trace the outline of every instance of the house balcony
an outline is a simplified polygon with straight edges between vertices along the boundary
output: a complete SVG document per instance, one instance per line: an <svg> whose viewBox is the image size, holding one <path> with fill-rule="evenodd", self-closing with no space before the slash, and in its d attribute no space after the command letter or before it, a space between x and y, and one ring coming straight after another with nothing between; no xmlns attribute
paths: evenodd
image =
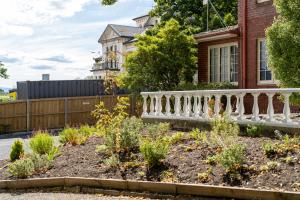
<svg viewBox="0 0 300 200"><path fill-rule="evenodd" d="M143 100L143 111L142 118L146 119L179 120L205 122L210 122L224 114L225 114L230 121L234 121L241 125L246 125L250 124L255 125L262 125L274 127L295 128L300 128L299 108L291 106L290 101L291 94L300 94L300 88L292 89L279 89L242 89L220 90L179 91L142 92ZM291 108L295 109L294 113L291 112ZM246 112L246 107L250 108L249 111Z"/></svg>
<svg viewBox="0 0 300 200"><path fill-rule="evenodd" d="M94 63L94 64L91 70L90 70L91 72L100 71L120 71L119 66L118 68L119 64L118 62L103 62L101 63Z"/></svg>

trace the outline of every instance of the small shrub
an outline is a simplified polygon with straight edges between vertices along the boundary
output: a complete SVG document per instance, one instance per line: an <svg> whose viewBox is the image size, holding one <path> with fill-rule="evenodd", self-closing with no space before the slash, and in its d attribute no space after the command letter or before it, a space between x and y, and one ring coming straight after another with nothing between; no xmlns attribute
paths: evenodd
<svg viewBox="0 0 300 200"><path fill-rule="evenodd" d="M167 134L170 129L170 124L168 123L161 123L157 124L151 124L146 127L147 132L150 137L154 139L154 138L164 136Z"/></svg>
<svg viewBox="0 0 300 200"><path fill-rule="evenodd" d="M219 160L220 158L220 164L228 171L236 171L237 168L238 170L243 163L245 158L245 146L240 144L233 144L233 145L223 150L223 151L220 155Z"/></svg>
<svg viewBox="0 0 300 200"><path fill-rule="evenodd" d="M21 158L21 157L24 153L24 149L23 145L24 146L22 141L20 140L16 140L15 142L14 140L13 146L12 144L10 155L10 159L12 162Z"/></svg>
<svg viewBox="0 0 300 200"><path fill-rule="evenodd" d="M272 171L277 170L275 169L281 165L279 163L274 161L269 161L271 162L267 162L267 164L260 167L260 171L265 172Z"/></svg>
<svg viewBox="0 0 300 200"><path fill-rule="evenodd" d="M104 164L110 167L118 167L120 163L119 159L117 155L113 154L113 155L109 157L110 158L104 160Z"/></svg>
<svg viewBox="0 0 300 200"><path fill-rule="evenodd" d="M52 136L47 132L43 132L39 131L29 140L29 145L31 149L33 152L41 155L50 153L53 150L54 146L54 140Z"/></svg>
<svg viewBox="0 0 300 200"><path fill-rule="evenodd" d="M274 144L270 142L267 142L263 144L263 148L264 154L268 157L275 155L277 153L277 149L276 144Z"/></svg>
<svg viewBox="0 0 300 200"><path fill-rule="evenodd" d="M190 138L194 139L195 140L199 141L203 143L206 143L207 141L207 136L205 132L202 132L198 129L194 129L190 132L189 133Z"/></svg>
<svg viewBox="0 0 300 200"><path fill-rule="evenodd" d="M161 160L165 158L169 150L169 146L168 142L160 138L156 138L158 139L152 141L152 140L145 138L147 139L143 139L141 144L140 146L140 150L149 167L159 166Z"/></svg>
<svg viewBox="0 0 300 200"><path fill-rule="evenodd" d="M34 164L31 159L27 158L25 159L17 160L13 163L8 166L8 172L13 175L12 176L17 178L22 179L26 178L30 176L34 173Z"/></svg>
<svg viewBox="0 0 300 200"><path fill-rule="evenodd" d="M170 170L166 170L168 171L164 171L161 176L162 178L161 177L161 182L166 182L168 183L177 182L177 179L173 172Z"/></svg>
<svg viewBox="0 0 300 200"><path fill-rule="evenodd" d="M205 161L206 164L212 165L216 165L218 162L218 158L220 158L216 155L212 156L208 156L206 160Z"/></svg>
<svg viewBox="0 0 300 200"><path fill-rule="evenodd" d="M28 155L27 158L31 160L33 164L34 168L34 171L37 172L46 172L52 165L52 160L49 160L47 155L41 155L33 153L33 154Z"/></svg>
<svg viewBox="0 0 300 200"><path fill-rule="evenodd" d="M99 145L97 146L96 147L96 152L98 153L102 153L107 151L108 149L109 148L105 145Z"/></svg>
<svg viewBox="0 0 300 200"><path fill-rule="evenodd" d="M239 127L236 123L230 122L225 118L220 118L213 121L211 134L210 136L211 144L214 146L225 148L231 145L236 143L238 139L239 131L240 131Z"/></svg>
<svg viewBox="0 0 300 200"><path fill-rule="evenodd" d="M260 125L257 126L253 125L248 125L246 129L247 136L254 137L258 137L262 136L263 132L263 127Z"/></svg>
<svg viewBox="0 0 300 200"><path fill-rule="evenodd" d="M206 172L202 173L198 173L197 177L201 183L207 183L210 179L210 174Z"/></svg>
<svg viewBox="0 0 300 200"><path fill-rule="evenodd" d="M59 135L60 139L60 142L63 144L70 144L74 146L79 145L81 145L85 143L88 138L89 137L84 134L81 134L79 131L79 129L73 128L65 128L62 132L61 131Z"/></svg>
<svg viewBox="0 0 300 200"><path fill-rule="evenodd" d="M170 137L169 138L169 143L172 144L172 145L177 143L183 140L184 138L184 133L182 132L178 132Z"/></svg>
<svg viewBox="0 0 300 200"><path fill-rule="evenodd" d="M140 133L143 127L143 123L142 120L135 117L131 117L124 120L121 127L121 149L124 150L129 150L131 149L139 146L139 141Z"/></svg>
<svg viewBox="0 0 300 200"><path fill-rule="evenodd" d="M79 133L80 134L84 137L88 138L95 134L97 131L98 130L94 127L87 125L83 125L82 127L81 125L78 131Z"/></svg>
<svg viewBox="0 0 300 200"><path fill-rule="evenodd" d="M288 164L291 165L297 160L293 157L288 156L288 157L283 158L283 161Z"/></svg>

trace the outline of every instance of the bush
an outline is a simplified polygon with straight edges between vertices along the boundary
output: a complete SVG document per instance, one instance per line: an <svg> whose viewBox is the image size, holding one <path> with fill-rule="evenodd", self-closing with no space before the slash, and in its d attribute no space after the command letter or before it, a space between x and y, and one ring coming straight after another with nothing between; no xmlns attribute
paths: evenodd
<svg viewBox="0 0 300 200"><path fill-rule="evenodd" d="M80 127L78 131L79 131L80 134L87 138L91 137L93 135L97 132L97 129L95 127L87 125L84 125Z"/></svg>
<svg viewBox="0 0 300 200"><path fill-rule="evenodd" d="M21 158L21 157L24 153L24 149L23 145L24 146L22 141L20 140L16 140L15 142L14 140L13 146L12 144L10 155L10 159L12 162Z"/></svg>
<svg viewBox="0 0 300 200"><path fill-rule="evenodd" d="M23 179L28 177L32 175L34 172L34 164L31 159L27 158L28 159L24 159L18 160L8 166L8 172L13 176L17 178Z"/></svg>
<svg viewBox="0 0 300 200"><path fill-rule="evenodd" d="M39 131L29 140L29 145L31 149L33 152L41 155L50 153L53 150L54 146L54 140L52 136L47 132L43 132Z"/></svg>
<svg viewBox="0 0 300 200"><path fill-rule="evenodd" d="M121 150L129 150L131 149L139 146L139 140L140 132L141 132L143 128L143 124L142 120L135 117L131 117L124 120L121 127Z"/></svg>
<svg viewBox="0 0 300 200"><path fill-rule="evenodd" d="M119 159L117 155L113 154L112 156L107 159L104 160L104 164L105 164L110 167L117 167L120 163Z"/></svg>
<svg viewBox="0 0 300 200"><path fill-rule="evenodd" d="M52 160L49 159L47 155L41 155L33 153L34 154L27 155L27 159L30 159L32 162L34 167L34 171L37 172L46 172L52 165Z"/></svg>
<svg viewBox="0 0 300 200"><path fill-rule="evenodd" d="M66 128L61 132L60 132L59 136L60 138L60 142L64 144L70 144L74 146L77 145L81 145L85 143L89 136L89 135L88 131L84 128L85 129L84 132L80 132L80 129L72 128ZM85 132L86 131L88 132Z"/></svg>
<svg viewBox="0 0 300 200"><path fill-rule="evenodd" d="M225 148L231 145L231 144L235 144L237 142L239 133L240 131L239 127L236 123L230 122L225 118L221 118L213 121L212 125L212 129L210 138L211 142L212 145L220 147Z"/></svg>
<svg viewBox="0 0 300 200"><path fill-rule="evenodd" d="M147 125L146 130L149 136L154 139L158 137L165 136L168 132L170 129L170 124L168 123L160 123L156 124L151 124Z"/></svg>
<svg viewBox="0 0 300 200"><path fill-rule="evenodd" d="M168 138L169 143L172 144L172 145L177 143L183 140L184 138L184 133L182 132L177 132L177 133Z"/></svg>
<svg viewBox="0 0 300 200"><path fill-rule="evenodd" d="M233 145L223 150L219 157L220 164L228 171L235 171L240 168L240 167L243 163L245 158L245 146L240 144L233 144Z"/></svg>
<svg viewBox="0 0 300 200"><path fill-rule="evenodd" d="M169 146L168 141L165 140L161 138L156 138L158 139L154 140L153 141L147 138L143 139L140 146L140 150L149 167L159 166L161 160L165 158L169 150Z"/></svg>
<svg viewBox="0 0 300 200"><path fill-rule="evenodd" d="M248 125L246 129L247 136L254 137L258 137L262 136L263 132L263 127L260 125L256 126L252 125Z"/></svg>
<svg viewBox="0 0 300 200"><path fill-rule="evenodd" d="M207 141L207 136L205 132L202 132L198 129L194 129L189 133L190 137L191 138L195 140L200 141L204 143L208 142Z"/></svg>
<svg viewBox="0 0 300 200"><path fill-rule="evenodd" d="M264 154L268 157L270 157L276 154L277 154L277 144L269 143L271 142L267 142L263 144L263 148Z"/></svg>

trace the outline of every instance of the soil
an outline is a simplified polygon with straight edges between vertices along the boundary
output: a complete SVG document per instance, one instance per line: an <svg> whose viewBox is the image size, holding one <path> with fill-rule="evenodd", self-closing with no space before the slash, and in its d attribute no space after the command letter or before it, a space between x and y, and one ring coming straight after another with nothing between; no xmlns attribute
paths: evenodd
<svg viewBox="0 0 300 200"><path fill-rule="evenodd" d="M109 157L102 153L96 153L95 149L97 145L103 144L103 138L91 137L85 145L77 146L66 145L61 147L61 155L55 159L53 167L45 173L32 175L35 177L65 177L63 176L78 177L109 178L117 179L157 181L204 184L212 185L267 189L283 191L300 191L300 149L288 155L296 158L292 164L288 164L281 158L269 158L265 156L261 146L266 141L279 142L274 139L263 137L257 138L243 137L239 137L240 142L246 144L247 151L246 156L247 158L240 170L241 177L234 178L230 178L224 169L219 165L210 165L205 162L208 156L215 155L218 150L190 139L186 135L185 139L172 146L169 153L162 166L151 169L147 168L141 154L136 150L130 153L130 159L121 161L120 167L108 167L103 161ZM0 161L0 179L13 179L7 172L7 165L10 161ZM263 165L270 161L275 161L281 164L276 169L263 172L258 169ZM209 170L211 171L206 181L200 181L198 177L199 173L207 172Z"/></svg>

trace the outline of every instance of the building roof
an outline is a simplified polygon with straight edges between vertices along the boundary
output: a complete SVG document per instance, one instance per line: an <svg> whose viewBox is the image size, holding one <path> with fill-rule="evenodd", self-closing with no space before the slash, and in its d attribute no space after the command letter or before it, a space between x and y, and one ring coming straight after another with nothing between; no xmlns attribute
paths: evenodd
<svg viewBox="0 0 300 200"><path fill-rule="evenodd" d="M138 17L136 17L131 20L135 20L140 19L146 17L150 16L148 15L150 14L146 14Z"/></svg>
<svg viewBox="0 0 300 200"><path fill-rule="evenodd" d="M195 34L194 37L195 38L197 42L204 42L211 41L228 38L235 37L237 37L239 34L239 29L238 25L234 25L236 26L231 26L224 28L217 29L205 32L199 33L200 34Z"/></svg>

